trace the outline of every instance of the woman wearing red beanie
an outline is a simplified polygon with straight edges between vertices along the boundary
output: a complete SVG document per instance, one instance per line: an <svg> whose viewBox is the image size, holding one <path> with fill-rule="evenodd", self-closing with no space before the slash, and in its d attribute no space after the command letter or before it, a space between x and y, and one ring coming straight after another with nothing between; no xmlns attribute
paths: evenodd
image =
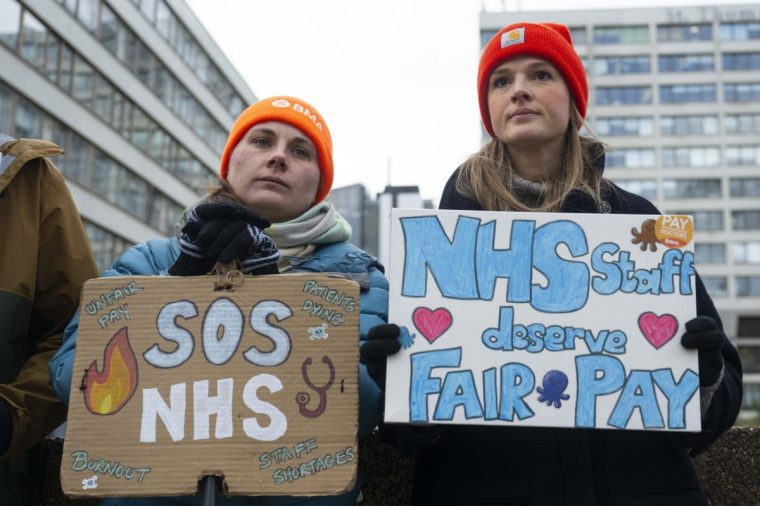
<svg viewBox="0 0 760 506"><path fill-rule="evenodd" d="M689 458L705 448L733 424L741 405L741 367L738 354L722 331L720 318L698 275L696 279L697 318L687 323L682 345L699 351L702 433L694 434L630 431L468 426L441 426L426 438L409 426L385 427L403 443L425 440L418 450L413 503L418 504L511 504L604 506L615 505L704 505L708 504ZM578 135L585 117L588 93L585 71L573 47L568 29L565 25L520 23L505 27L485 46L478 71L478 96L483 126L493 139L455 171L447 183L440 202L440 209L596 213L661 214L651 202L621 189L603 177L605 147L596 140ZM383 386L385 356L397 352L398 326L385 324L373 330L361 353L372 376Z"/></svg>
<svg viewBox="0 0 760 506"><path fill-rule="evenodd" d="M247 274L274 274L284 272L324 272L339 273L360 283L360 320L358 341L365 341L368 329L386 322L388 301L388 283L376 258L347 242L351 235L350 226L325 199L331 189L333 178L332 142L327 125L319 112L305 101L293 97L280 96L264 99L248 107L237 119L232 128L221 159L219 185L186 212L181 221L181 233L176 237L156 239L129 248L102 276L147 275L193 276L209 274L217 263L234 265ZM68 404L74 354L79 318L78 313L66 327L63 346L49 364L51 380L58 396ZM354 505L359 494L358 486L343 495L319 497L241 497L223 498L216 504L233 505ZM362 365L359 369L359 439L368 435L378 423L380 415L380 390ZM101 504L150 506L200 503L198 497L166 498L104 499Z"/></svg>

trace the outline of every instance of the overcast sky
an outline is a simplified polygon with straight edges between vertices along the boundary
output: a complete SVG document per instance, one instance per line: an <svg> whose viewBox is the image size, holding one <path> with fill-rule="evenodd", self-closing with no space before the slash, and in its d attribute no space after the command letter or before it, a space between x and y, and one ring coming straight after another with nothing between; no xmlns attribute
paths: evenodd
<svg viewBox="0 0 760 506"><path fill-rule="evenodd" d="M259 99L278 94L295 95L313 104L324 116L334 139L335 187L362 182L373 196L387 185L419 185L422 196L437 201L446 181L456 166L480 146L480 124L475 86L479 52L479 14L481 10L500 11L567 9L569 3L577 8L610 8L611 0L575 0L571 2L551 0L375 0L186 0L203 24ZM667 0L668 6L758 3L736 1ZM620 0L614 3L620 7L664 5L661 0Z"/></svg>

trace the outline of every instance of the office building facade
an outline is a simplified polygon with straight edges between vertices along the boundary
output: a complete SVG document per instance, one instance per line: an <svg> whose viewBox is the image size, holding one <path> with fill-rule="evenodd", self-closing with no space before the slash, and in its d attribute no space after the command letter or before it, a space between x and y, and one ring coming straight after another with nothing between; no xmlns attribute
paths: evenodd
<svg viewBox="0 0 760 506"><path fill-rule="evenodd" d="M480 14L481 36L483 46L502 27L518 21L564 23L570 27L574 43L587 71L590 91L587 128L609 145L605 175L622 187L650 199L664 213L694 215L696 228L695 245L697 267L724 320L725 329L740 351L745 371L744 408L760 408L760 5L719 6L536 12L489 12Z"/></svg>
<svg viewBox="0 0 760 506"><path fill-rule="evenodd" d="M0 0L0 131L15 136L49 139L64 148L66 154L54 160L64 175L84 221L100 269L104 268L131 244L175 233L175 224L183 209L193 203L217 177L219 160L229 127L245 106L257 99L183 0Z"/></svg>

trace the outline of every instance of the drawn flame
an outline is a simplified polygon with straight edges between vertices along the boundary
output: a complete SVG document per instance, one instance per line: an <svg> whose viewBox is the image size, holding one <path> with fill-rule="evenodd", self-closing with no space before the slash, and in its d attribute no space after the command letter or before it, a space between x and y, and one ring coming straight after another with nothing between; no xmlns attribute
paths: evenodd
<svg viewBox="0 0 760 506"><path fill-rule="evenodd" d="M110 340L105 348L102 373L97 370L97 361L93 361L89 367L82 382L83 395L87 409L94 414L103 415L110 415L116 413L125 406L135 392L137 385L137 364L135 356L128 339L127 327L122 327Z"/></svg>

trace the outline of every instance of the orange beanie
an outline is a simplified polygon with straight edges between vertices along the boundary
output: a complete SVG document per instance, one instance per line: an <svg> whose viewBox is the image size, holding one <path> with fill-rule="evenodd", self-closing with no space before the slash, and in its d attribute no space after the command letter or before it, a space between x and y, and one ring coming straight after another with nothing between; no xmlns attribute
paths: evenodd
<svg viewBox="0 0 760 506"><path fill-rule="evenodd" d="M228 168L231 154L238 143L253 125L270 121L279 121L290 125L300 130L310 139L316 148L321 176L320 183L315 200L315 204L324 200L331 190L333 179L332 141L328 128L321 114L311 105L300 99L287 96L276 96L260 100L246 108L238 117L232 127L223 152L220 165L220 174L222 179L227 179Z"/></svg>

